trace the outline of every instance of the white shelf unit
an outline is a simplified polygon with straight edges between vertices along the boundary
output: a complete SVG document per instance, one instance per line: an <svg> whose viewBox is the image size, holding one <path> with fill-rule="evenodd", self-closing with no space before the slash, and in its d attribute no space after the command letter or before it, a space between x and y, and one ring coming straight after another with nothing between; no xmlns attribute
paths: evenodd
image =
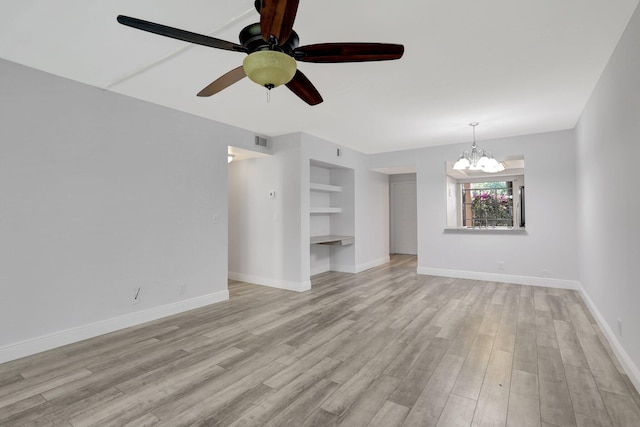
<svg viewBox="0 0 640 427"><path fill-rule="evenodd" d="M342 208L338 207L311 207L310 210L310 214L329 214L340 213L342 212Z"/></svg>
<svg viewBox="0 0 640 427"><path fill-rule="evenodd" d="M336 192L341 192L343 187L339 186L312 182L310 184L310 191L329 192L327 193Z"/></svg>
<svg viewBox="0 0 640 427"><path fill-rule="evenodd" d="M310 259L311 275L331 270L335 268L343 269L355 264L354 237L355 228L354 203L354 173L353 169L311 160L309 188L310 192L309 210L310 216Z"/></svg>
<svg viewBox="0 0 640 427"><path fill-rule="evenodd" d="M313 244L332 245L339 245L344 246L354 244L354 237L352 236L323 235L325 236L312 236L310 239L310 244L315 245Z"/></svg>

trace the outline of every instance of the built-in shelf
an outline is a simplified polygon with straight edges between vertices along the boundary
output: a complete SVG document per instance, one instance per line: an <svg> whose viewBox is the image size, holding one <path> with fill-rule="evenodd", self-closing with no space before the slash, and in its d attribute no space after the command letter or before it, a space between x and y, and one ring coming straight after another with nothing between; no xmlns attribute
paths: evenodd
<svg viewBox="0 0 640 427"><path fill-rule="evenodd" d="M340 213L342 212L342 208L338 207L311 207L310 210L310 214L327 214Z"/></svg>
<svg viewBox="0 0 640 427"><path fill-rule="evenodd" d="M354 236L326 235L322 236L312 236L310 239L310 244L336 245L347 246L345 245L350 245L354 243Z"/></svg>
<svg viewBox="0 0 640 427"><path fill-rule="evenodd" d="M310 190L314 191L331 192L340 192L342 191L342 187L333 185L323 184L311 182L310 185Z"/></svg>

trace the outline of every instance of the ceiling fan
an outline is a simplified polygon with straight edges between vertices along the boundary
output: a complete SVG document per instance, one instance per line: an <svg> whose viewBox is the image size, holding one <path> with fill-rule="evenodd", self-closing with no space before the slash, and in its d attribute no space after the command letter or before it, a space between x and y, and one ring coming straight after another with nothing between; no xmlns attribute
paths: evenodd
<svg viewBox="0 0 640 427"><path fill-rule="evenodd" d="M358 62L392 60L402 58L404 45L379 43L324 43L299 46L299 37L292 28L300 0L255 0L255 8L260 14L260 22L245 27L239 34L240 44L235 43L127 16L119 15L116 20L121 24L145 31L188 42L215 48L248 54L242 65L228 72L201 90L197 96L212 96L247 76L253 81L269 89L285 84L296 95L310 105L316 105L324 101L314 86L297 67L296 61L322 63Z"/></svg>

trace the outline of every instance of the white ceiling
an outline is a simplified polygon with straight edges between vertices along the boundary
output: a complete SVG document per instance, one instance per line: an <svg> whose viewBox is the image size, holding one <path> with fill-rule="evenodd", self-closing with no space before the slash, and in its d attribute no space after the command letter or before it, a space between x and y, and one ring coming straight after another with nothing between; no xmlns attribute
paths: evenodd
<svg viewBox="0 0 640 427"><path fill-rule="evenodd" d="M469 121L479 121L477 140L565 129L573 127L639 0L404 0L395 2L375 0L301 0L295 24L302 45L324 42L362 41L405 44L405 55L398 61L342 64L299 63L299 67L315 85L325 100L315 108L306 105L284 87L274 89L267 104L266 90L246 79L209 98L199 98L194 95L213 80L241 64L245 54L197 46L122 26L116 22L116 15L122 14L236 42L239 31L246 25L260 20L251 0L57 0L2 0L0 10L0 57L9 60L98 87L272 136L301 131L368 153L470 141Z"/></svg>

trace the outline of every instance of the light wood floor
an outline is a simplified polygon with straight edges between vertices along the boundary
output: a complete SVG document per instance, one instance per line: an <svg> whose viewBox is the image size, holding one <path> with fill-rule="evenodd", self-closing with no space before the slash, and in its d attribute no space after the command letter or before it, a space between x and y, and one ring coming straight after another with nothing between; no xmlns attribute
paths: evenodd
<svg viewBox="0 0 640 427"><path fill-rule="evenodd" d="M640 426L640 398L615 358L579 295L573 291L415 275L415 256L394 256L391 264L357 274L325 273L314 278L311 292L297 293L235 282L230 283L231 300L211 306L0 365L0 425L144 426L159 425L381 426L420 425L455 426L483 425L545 426Z"/></svg>

